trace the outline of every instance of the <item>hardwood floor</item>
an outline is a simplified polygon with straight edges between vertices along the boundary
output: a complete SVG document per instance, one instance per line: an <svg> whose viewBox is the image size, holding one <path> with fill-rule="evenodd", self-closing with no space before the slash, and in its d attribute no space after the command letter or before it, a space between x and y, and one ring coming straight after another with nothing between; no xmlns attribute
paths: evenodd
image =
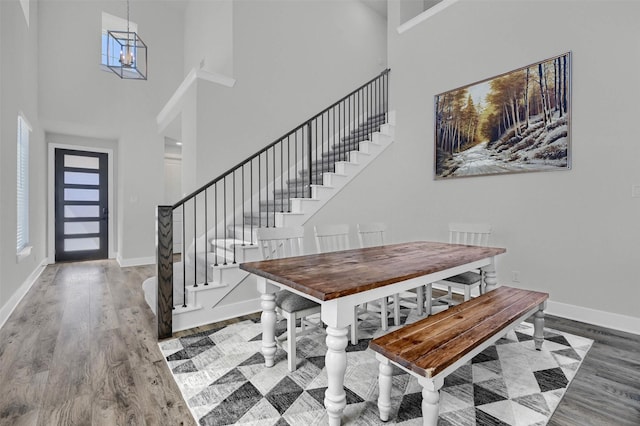
<svg viewBox="0 0 640 426"><path fill-rule="evenodd" d="M50 265L43 273L0 331L0 425L195 425L157 345L155 318L144 300L141 284L144 279L155 274L154 267L120 268L114 260Z"/></svg>
<svg viewBox="0 0 640 426"><path fill-rule="evenodd" d="M153 266L120 268L114 260L50 265L43 273L0 331L0 425L195 425L157 346L155 318L144 300L141 285L145 278L156 274ZM594 339L595 343L548 425L640 425L640 336L615 331L559 318L548 316L546 326Z"/></svg>
<svg viewBox="0 0 640 426"><path fill-rule="evenodd" d="M640 336L556 317L548 316L545 326L593 339L594 343L560 404L547 425L551 426L576 425L600 425L604 426L621 425L640 426Z"/></svg>

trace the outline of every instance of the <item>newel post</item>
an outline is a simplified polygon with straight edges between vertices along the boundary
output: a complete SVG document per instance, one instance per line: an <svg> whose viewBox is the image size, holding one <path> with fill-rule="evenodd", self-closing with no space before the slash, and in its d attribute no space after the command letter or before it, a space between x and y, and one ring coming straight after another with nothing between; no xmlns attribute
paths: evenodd
<svg viewBox="0 0 640 426"><path fill-rule="evenodd" d="M172 336L173 283L173 206L157 206L156 229L156 251L157 273L157 303L156 308L158 332L158 339L168 338Z"/></svg>

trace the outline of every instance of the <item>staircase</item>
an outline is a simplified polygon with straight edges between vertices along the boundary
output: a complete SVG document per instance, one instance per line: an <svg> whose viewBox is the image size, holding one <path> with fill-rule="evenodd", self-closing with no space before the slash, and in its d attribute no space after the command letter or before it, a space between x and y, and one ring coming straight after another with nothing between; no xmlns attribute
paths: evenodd
<svg viewBox="0 0 640 426"><path fill-rule="evenodd" d="M387 136L393 138L391 131L391 125L387 123L387 114L380 114L368 119L365 123L354 130L347 136L341 139L339 143L331 145L330 150L321 154L318 159L312 160L311 186L307 168L298 171L298 175L286 178L283 189L278 187L273 190L269 199L260 201L260 208L245 214L242 222L244 226L233 227L233 235L248 241L255 241L255 227L274 226L290 226L284 224L277 219L286 220L279 213L290 212L295 215L304 213L302 205L309 204L316 204L324 198L318 195L326 190L333 188L331 181L335 182L348 174L349 168L368 162L368 158L375 154L382 146L386 147ZM250 237L246 233L247 227L254 233ZM287 223L293 223L290 218ZM306 220L300 223L294 223L302 225ZM325 177L328 172L330 176Z"/></svg>
<svg viewBox="0 0 640 426"><path fill-rule="evenodd" d="M366 95L370 82L347 96L355 96L351 105L351 98L346 97L275 143L267 147L231 171L232 175L228 174L204 187L204 202L199 191L184 199L194 199L193 211L199 211L195 204L209 205L214 197L215 213L204 211L204 218L213 217L206 236L200 232L183 255L187 261L173 264L173 302L171 331L179 331L261 310L254 278L237 267L239 263L260 260L260 253L255 243L256 228L270 226L302 226L333 197L391 144L394 136L395 113L386 111L386 92L379 98ZM159 293L166 299L166 284L158 291L157 278L153 277L143 283L147 301L155 313ZM339 111L346 119L331 122L327 110L344 105ZM294 151L291 141L303 140L305 144L295 147L295 159L291 160ZM375 104L373 109L359 108L368 102ZM224 217L219 212L218 204L225 204ZM248 190L237 196L238 186ZM232 198L228 192L228 187L236 188ZM185 202L170 207L184 209ZM162 245L160 240L159 245L159 271ZM262 171L270 163L273 171ZM388 69L380 78L387 78Z"/></svg>

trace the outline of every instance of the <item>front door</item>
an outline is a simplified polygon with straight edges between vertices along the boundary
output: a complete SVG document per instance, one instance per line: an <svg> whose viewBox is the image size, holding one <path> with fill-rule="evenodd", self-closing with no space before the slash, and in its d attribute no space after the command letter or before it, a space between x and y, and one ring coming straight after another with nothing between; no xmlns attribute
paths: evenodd
<svg viewBox="0 0 640 426"><path fill-rule="evenodd" d="M107 153L102 153L62 149L56 148L55 153L55 261L75 261L101 259L108 259L108 216Z"/></svg>

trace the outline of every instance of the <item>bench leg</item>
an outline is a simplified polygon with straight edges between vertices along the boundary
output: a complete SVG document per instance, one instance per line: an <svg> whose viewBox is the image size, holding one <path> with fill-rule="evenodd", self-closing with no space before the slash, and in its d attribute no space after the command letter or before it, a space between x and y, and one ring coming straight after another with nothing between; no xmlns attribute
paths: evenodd
<svg viewBox="0 0 640 426"><path fill-rule="evenodd" d="M542 345L544 338L544 309L547 302L541 304L538 311L535 312L533 321L534 323L534 342L536 350L541 351Z"/></svg>
<svg viewBox="0 0 640 426"><path fill-rule="evenodd" d="M382 421L388 422L391 408L392 373L393 369L388 359L380 354L375 354L379 362L379 374L378 378L379 384L379 395L378 402L379 416Z"/></svg>
<svg viewBox="0 0 640 426"><path fill-rule="evenodd" d="M443 386L444 378L430 379L419 377L417 382L423 387L422 394L423 399L422 403L423 426L437 426L439 413L439 389Z"/></svg>
<svg viewBox="0 0 640 426"><path fill-rule="evenodd" d="M343 411L346 406L346 394L344 388L344 378L347 365L347 357L345 349L348 342L347 336L348 332L347 328L336 328L328 326L326 330L326 344L328 349L325 358L325 364L327 372L328 387L325 393L324 404L328 414L330 426L339 426L341 423L341 418Z"/></svg>

